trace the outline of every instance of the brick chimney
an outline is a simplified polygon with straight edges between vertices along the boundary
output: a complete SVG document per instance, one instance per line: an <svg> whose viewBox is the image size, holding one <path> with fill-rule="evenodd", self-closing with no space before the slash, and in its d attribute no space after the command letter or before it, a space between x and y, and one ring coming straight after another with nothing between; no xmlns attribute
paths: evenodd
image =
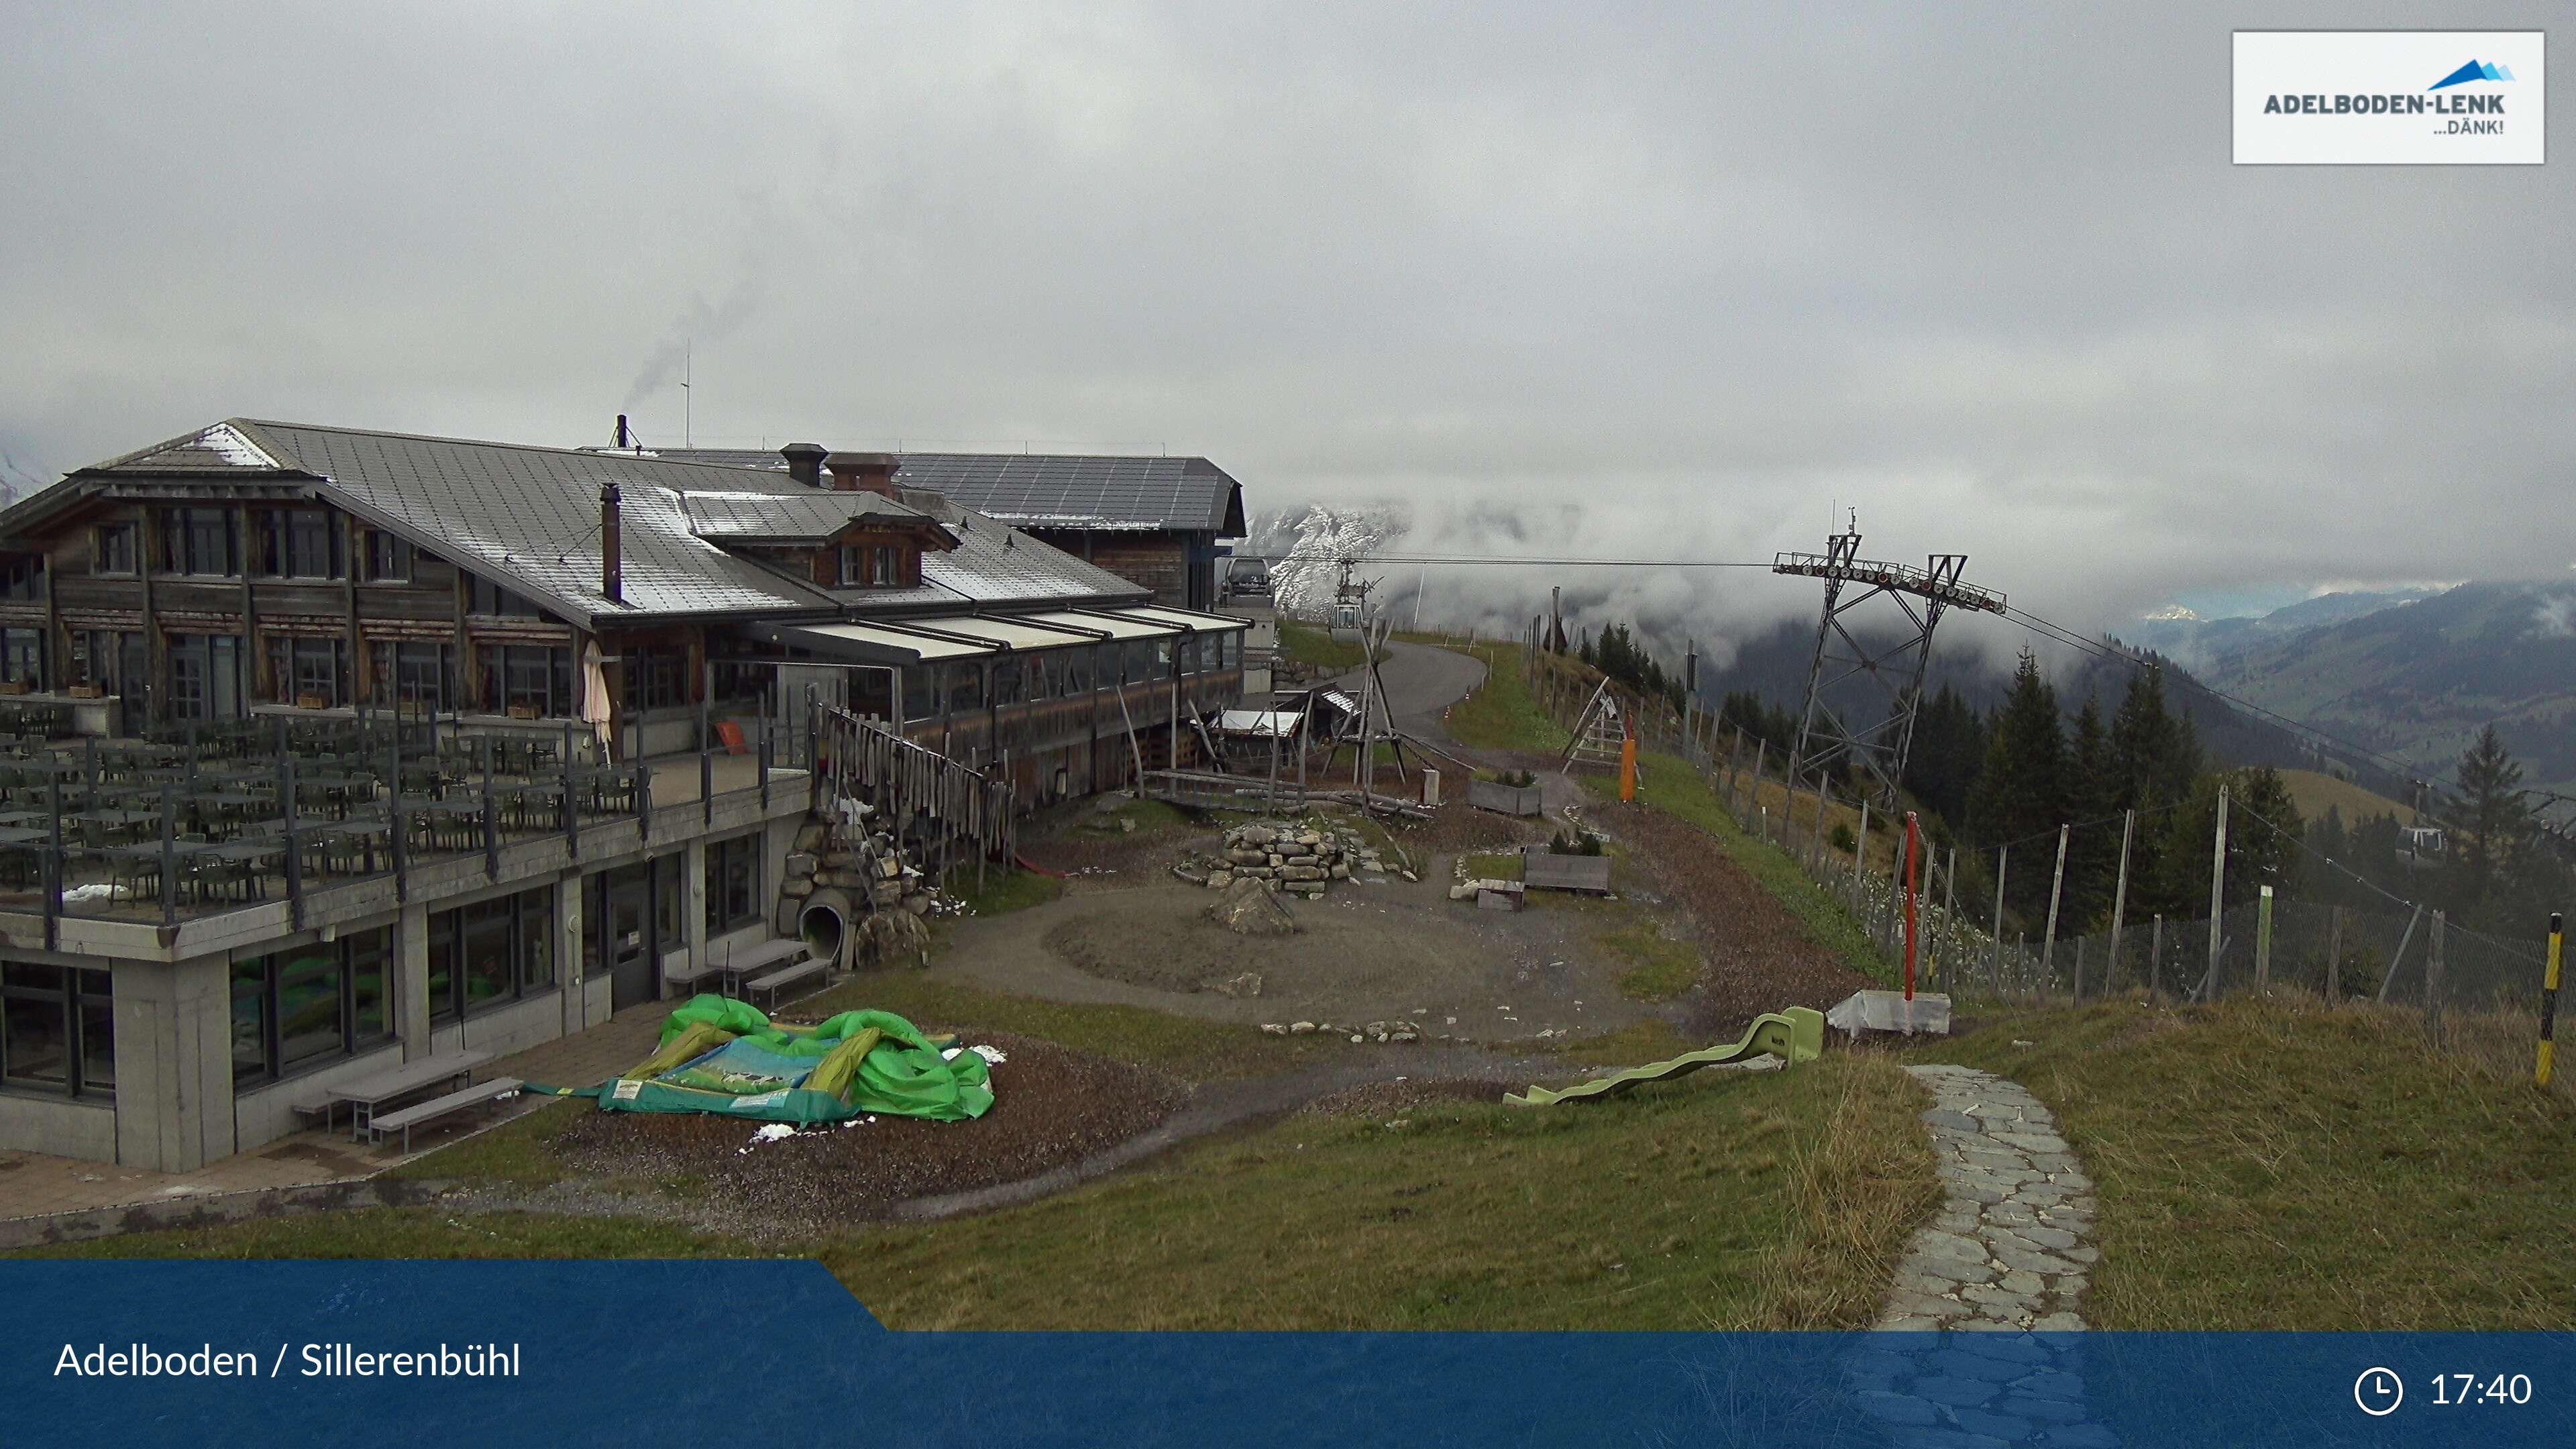
<svg viewBox="0 0 2576 1449"><path fill-rule="evenodd" d="M800 442L787 445L778 450L786 461L788 474L796 483L811 488L821 488L825 486L822 474L827 450L815 443Z"/></svg>
<svg viewBox="0 0 2576 1449"><path fill-rule="evenodd" d="M833 452L826 461L831 475L831 487L838 491L868 491L890 498L896 497L894 477L899 465L892 455L875 452Z"/></svg>
<svg viewBox="0 0 2576 1449"><path fill-rule="evenodd" d="M622 603L622 550L620 520L621 496L619 485L614 482L604 482L600 491L602 567L602 592L608 599Z"/></svg>

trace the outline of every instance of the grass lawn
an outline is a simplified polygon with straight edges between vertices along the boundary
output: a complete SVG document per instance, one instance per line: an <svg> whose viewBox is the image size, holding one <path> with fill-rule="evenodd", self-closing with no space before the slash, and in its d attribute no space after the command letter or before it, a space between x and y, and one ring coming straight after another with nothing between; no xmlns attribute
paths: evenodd
<svg viewBox="0 0 2576 1449"><path fill-rule="evenodd" d="M953 867L948 876L948 892L965 906L969 914L977 917L999 915L1048 903L1061 897L1067 885L1063 879L1024 869L1005 869L988 866L983 890L976 890L974 867Z"/></svg>
<svg viewBox="0 0 2576 1449"><path fill-rule="evenodd" d="M1687 822L1703 832L1795 916L1812 939L1873 980L1889 980L1891 968L1842 906L1807 876L1787 855L1742 830L1704 778L1678 757L1646 751L1639 758L1648 785L1638 791L1638 802ZM1617 779L1606 775L1585 775L1585 786L1607 799L1616 799Z"/></svg>
<svg viewBox="0 0 2576 1449"><path fill-rule="evenodd" d="M1617 982L1623 996L1643 1002L1671 1001L1684 994L1697 982L1703 963L1696 946L1664 938L1652 921L1643 921L1597 937L1599 945L1628 964Z"/></svg>
<svg viewBox="0 0 2576 1449"><path fill-rule="evenodd" d="M888 1324L903 1328L1342 1329L1838 1327L1866 1324L1908 1235L1937 1199L1914 1086L1883 1058L1842 1054L1789 1072L1703 1075L1583 1107L1538 1109L1450 1102L1375 1118L1302 1115L1248 1139L1195 1150L1154 1169L1018 1208L943 1224L852 1233L826 1246L823 1260Z"/></svg>
<svg viewBox="0 0 2576 1449"><path fill-rule="evenodd" d="M582 1258L587 1259L761 1257L773 1255L736 1240L650 1220L533 1213L456 1214L431 1207L305 1214L207 1227L142 1233L27 1249L11 1256L37 1258L418 1259Z"/></svg>
<svg viewBox="0 0 2576 1449"><path fill-rule="evenodd" d="M1481 659L1487 666L1486 680L1472 693L1452 706L1445 721L1451 735L1468 748L1557 752L1569 742L1567 732L1541 710L1528 691L1521 674L1520 648L1516 644L1487 642L1460 649Z"/></svg>
<svg viewBox="0 0 2576 1449"><path fill-rule="evenodd" d="M2214 1008L2150 1008L2135 1001L2003 1014L1968 1036L1915 1049L1915 1056L1988 1068L2015 1078L2051 1107L2098 1187L2101 1260L2085 1304L2087 1320L2108 1329L2568 1329L2576 1326L2576 1257L2569 1254L2570 1183L2576 1183L2576 1103L2450 1053L2428 1054L2410 1013L2295 999L2232 1001Z"/></svg>
<svg viewBox="0 0 2576 1449"><path fill-rule="evenodd" d="M1278 650L1298 662L1326 670L1345 671L1361 667L1366 657L1363 646L1356 642L1336 639L1326 629L1284 618L1276 620Z"/></svg>

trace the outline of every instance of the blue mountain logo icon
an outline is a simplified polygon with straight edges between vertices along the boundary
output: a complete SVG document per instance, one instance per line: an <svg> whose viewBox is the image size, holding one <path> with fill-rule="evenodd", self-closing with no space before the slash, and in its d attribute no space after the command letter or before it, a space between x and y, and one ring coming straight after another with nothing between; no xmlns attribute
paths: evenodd
<svg viewBox="0 0 2576 1449"><path fill-rule="evenodd" d="M2481 62L2473 59L2427 89L2436 90L2477 81L2510 81L2515 79L2509 69L2501 65Z"/></svg>

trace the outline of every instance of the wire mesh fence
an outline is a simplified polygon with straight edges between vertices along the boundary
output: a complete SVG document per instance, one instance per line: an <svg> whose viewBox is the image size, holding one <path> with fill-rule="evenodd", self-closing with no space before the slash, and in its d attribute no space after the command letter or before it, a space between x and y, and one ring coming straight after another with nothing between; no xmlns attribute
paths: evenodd
<svg viewBox="0 0 2576 1449"><path fill-rule="evenodd" d="M2528 938L2465 929L2433 910L2378 892L2385 910L2274 897L2228 906L2212 918L2120 910L2120 929L2074 923L2076 911L2063 911L2058 932L2032 931L1998 902L2007 873L2038 870L2041 882L2056 876L2054 831L2000 859L1991 854L1969 864L1978 889L1964 889L1959 850L1925 845L1915 860L1912 940L1916 982L1962 1002L2068 1002L2132 992L2171 1002L2210 1002L2252 993L2303 994L2337 1002L2365 1001L2423 1012L2429 1038L2446 1039L2445 1016L2478 1021L2482 1031L2519 1051L2536 1040L2548 945L2540 921ZM1683 760L1744 832L1778 852L1845 910L1869 941L1891 983L1907 960L1906 897L1896 821L1811 779L1793 780L1783 756L1738 733L1721 731L1709 717L1644 708L1627 712L1641 747ZM1541 709L1570 730L1590 694L1569 671L1549 672L1547 661L1530 669ZM2124 823L2118 818L2067 826L2068 849L2114 855ZM2270 822L2238 815L2238 829L2263 830ZM2092 901L2082 914L2098 921L2101 904Z"/></svg>

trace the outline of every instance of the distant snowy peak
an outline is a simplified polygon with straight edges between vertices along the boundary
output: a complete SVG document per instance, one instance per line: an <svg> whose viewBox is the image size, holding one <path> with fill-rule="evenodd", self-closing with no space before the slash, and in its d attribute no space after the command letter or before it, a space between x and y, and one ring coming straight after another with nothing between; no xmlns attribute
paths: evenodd
<svg viewBox="0 0 2576 1449"><path fill-rule="evenodd" d="M2146 612L2140 616L2142 621L2154 623L2206 623L2206 618L2188 607L2180 604L2171 604Z"/></svg>

